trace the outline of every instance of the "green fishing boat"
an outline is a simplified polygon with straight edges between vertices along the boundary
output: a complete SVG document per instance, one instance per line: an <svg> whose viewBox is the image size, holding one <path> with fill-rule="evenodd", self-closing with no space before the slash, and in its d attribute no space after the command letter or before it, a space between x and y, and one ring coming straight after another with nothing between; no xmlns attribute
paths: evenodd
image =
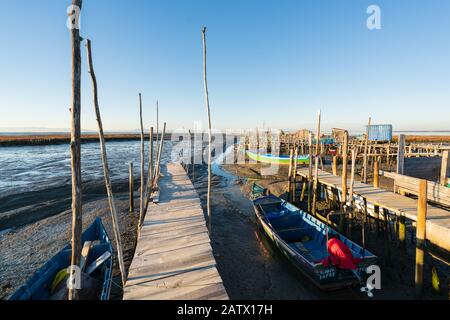
<svg viewBox="0 0 450 320"><path fill-rule="evenodd" d="M277 156L270 154L258 154L247 150L247 154L250 159L263 163L284 164L289 165L290 161L290 157L288 156L281 155ZM296 160L298 164L309 164L309 155L301 155L297 156Z"/></svg>

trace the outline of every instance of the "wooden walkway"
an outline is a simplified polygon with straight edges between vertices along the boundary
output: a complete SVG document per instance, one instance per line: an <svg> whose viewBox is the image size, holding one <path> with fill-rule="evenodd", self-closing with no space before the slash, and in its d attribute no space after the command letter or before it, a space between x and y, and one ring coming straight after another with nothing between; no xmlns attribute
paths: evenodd
<svg viewBox="0 0 450 320"><path fill-rule="evenodd" d="M159 204L150 204L138 241L134 257L129 270L128 279L124 289L124 300L205 300L210 299L219 300L228 299L222 280L216 268L216 263L212 250L203 212L198 195L182 166L174 162L161 167L160 192Z"/></svg>
<svg viewBox="0 0 450 320"><path fill-rule="evenodd" d="M354 197L361 197L366 199L368 203L388 210L398 216L403 216L416 222L418 201L392 192L382 189L376 189L370 185L364 184L355 180L353 189ZM430 242L439 247L450 251L450 211L432 206L428 204L426 230L426 237ZM318 172L319 183L336 189L342 193L342 176L334 176L330 173L320 170ZM308 168L303 168L297 171L299 175L307 179L309 170ZM350 189L350 178L347 183Z"/></svg>

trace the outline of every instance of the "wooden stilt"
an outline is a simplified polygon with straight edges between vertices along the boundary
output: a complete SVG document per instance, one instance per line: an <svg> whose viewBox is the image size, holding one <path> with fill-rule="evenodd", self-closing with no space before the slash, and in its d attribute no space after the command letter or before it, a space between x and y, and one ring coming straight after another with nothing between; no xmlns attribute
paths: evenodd
<svg viewBox="0 0 450 320"><path fill-rule="evenodd" d="M319 181L318 175L319 163L319 156L320 132L321 116L321 112L319 109L318 116L317 130L316 143L316 148L315 165L314 172L313 201L313 214L316 214L317 208L318 187Z"/></svg>
<svg viewBox="0 0 450 320"><path fill-rule="evenodd" d="M332 161L332 172L334 176L335 176L339 175L337 173L337 156L333 156Z"/></svg>
<svg viewBox="0 0 450 320"><path fill-rule="evenodd" d="M373 182L374 188L379 188L379 163L378 159L375 159L374 164L374 180Z"/></svg>
<svg viewBox="0 0 450 320"><path fill-rule="evenodd" d="M208 144L208 170L207 203L208 227L210 234L211 232L211 222L212 218L211 213L211 182L212 178L211 167L212 140L211 116L210 113L209 96L208 91L206 61L206 27L203 27L202 31L203 49L203 74L204 82L205 102L207 111L208 123L208 137L209 135Z"/></svg>
<svg viewBox="0 0 450 320"><path fill-rule="evenodd" d="M78 26L74 25L70 30L71 34L72 66L72 90L71 113L71 140L70 144L71 162L72 202L72 235L71 242L72 246L71 261L71 266L79 266L81 261L82 239L82 187L81 164L81 42L81 38ZM77 288L70 287L68 293L68 300L76 300L79 298ZM82 4L82 0L72 0L72 5L77 7L81 12ZM75 279L74 280L75 270L71 268L70 273L70 278L74 285ZM75 9L69 14L74 22L77 18Z"/></svg>
<svg viewBox="0 0 450 320"><path fill-rule="evenodd" d="M367 183L367 175L368 157L368 150L369 132L371 124L371 118L369 117L368 125L367 127L365 141L364 151L363 168L363 183Z"/></svg>
<svg viewBox="0 0 450 320"><path fill-rule="evenodd" d="M104 172L105 183L107 191L109 205L111 213L114 234L116 239L117 255L119 263L120 272L121 272L122 285L125 286L126 280L126 274L123 257L121 237L117 212L114 199L110 175L110 171L107 157L105 140L101 116L99 107L98 98L97 81L94 70L93 65L91 47L91 42L88 38L86 42L88 65L88 70L92 80L94 103L94 107L98 125L100 145L102 159Z"/></svg>
<svg viewBox="0 0 450 320"><path fill-rule="evenodd" d="M292 201L294 204L296 200L297 186L297 177L298 159L298 147L295 148L294 157L294 162L292 178L293 178L293 188L292 197Z"/></svg>
<svg viewBox="0 0 450 320"><path fill-rule="evenodd" d="M312 188L313 172L312 165L313 161L312 142L312 135L313 134L309 133L308 138L308 142L309 162L308 181L308 212L310 212L311 214L312 208L312 196L313 192Z"/></svg>
<svg viewBox="0 0 450 320"><path fill-rule="evenodd" d="M423 268L425 252L426 227L427 209L427 188L428 188L426 180L421 180L419 184L418 212L417 218L416 235L416 257L415 278L416 294L416 298L421 298L423 290Z"/></svg>
<svg viewBox="0 0 450 320"><path fill-rule="evenodd" d="M133 163L129 163L129 199L130 203L129 208L130 213L133 213L134 211L134 186L133 167Z"/></svg>
<svg viewBox="0 0 450 320"><path fill-rule="evenodd" d="M141 141L140 158L140 164L141 162L140 171L141 171L140 176L140 207L139 224L138 228L140 229L144 214L144 195L145 181L144 183L145 177L145 153L144 155L145 150L143 125L142 108L142 97L140 92L139 94L139 104L140 126Z"/></svg>
<svg viewBox="0 0 450 320"><path fill-rule="evenodd" d="M343 233L345 229L346 210L347 206L347 175L348 153L348 133L346 130L344 133L344 139L342 149L342 190L341 207L344 213L340 215L340 232Z"/></svg>

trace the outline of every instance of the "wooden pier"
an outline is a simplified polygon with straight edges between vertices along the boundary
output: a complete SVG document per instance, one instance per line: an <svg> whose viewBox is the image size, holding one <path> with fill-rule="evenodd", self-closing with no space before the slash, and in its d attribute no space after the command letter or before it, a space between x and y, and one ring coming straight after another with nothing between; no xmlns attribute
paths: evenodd
<svg viewBox="0 0 450 320"><path fill-rule="evenodd" d="M354 180L353 193L353 198L358 197L365 198L371 205L388 210L398 216L407 218L413 221L417 221L417 212L418 204L417 200L400 195L393 192L374 187ZM450 211L439 208L434 206L428 205L427 211L426 232L426 239L435 245L450 252ZM318 180L320 184L330 187L342 192L342 177L334 175L325 171L319 170L318 176ZM309 168L302 168L296 172L304 179L308 179ZM347 179L347 185L350 186L350 179Z"/></svg>
<svg viewBox="0 0 450 320"><path fill-rule="evenodd" d="M181 165L176 163L170 163L161 167L160 196L158 204L150 204L141 230L133 260L129 270L128 278L124 290L124 300L204 300L208 299L219 300L229 299L218 271L210 243L210 239L199 197Z"/></svg>

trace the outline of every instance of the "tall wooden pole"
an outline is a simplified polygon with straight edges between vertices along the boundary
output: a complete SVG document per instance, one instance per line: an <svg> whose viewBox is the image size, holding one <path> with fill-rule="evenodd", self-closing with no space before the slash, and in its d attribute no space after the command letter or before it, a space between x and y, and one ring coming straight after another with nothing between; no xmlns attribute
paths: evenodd
<svg viewBox="0 0 450 320"><path fill-rule="evenodd" d="M424 256L426 233L426 228L427 206L427 189L428 185L426 180L421 180L419 183L418 212L417 216L416 237L416 259L415 276L416 294L416 298L420 298L422 296L423 288L423 272Z"/></svg>
<svg viewBox="0 0 450 320"><path fill-rule="evenodd" d="M98 97L97 82L93 66L91 48L91 41L88 39L86 43L88 66L88 71L91 77L93 89L94 105L95 113L96 115L99 133L100 146L103 164L105 182L112 219L114 235L115 235L119 263L119 267L121 272L122 284L124 286L126 282L125 268L123 258L121 238L117 213L113 193L108 162L103 128L101 116L98 101Z"/></svg>
<svg viewBox="0 0 450 320"><path fill-rule="evenodd" d="M156 100L156 150L159 150L159 102L160 101Z"/></svg>
<svg viewBox="0 0 450 320"><path fill-rule="evenodd" d="M153 184L152 186L153 176L153 127L150 128L149 145L149 153L148 168L148 172L146 185L145 198L145 205L144 212L147 212L148 206L150 199L151 194L153 190Z"/></svg>
<svg viewBox="0 0 450 320"><path fill-rule="evenodd" d="M318 113L317 134L316 139L317 139L316 143L316 147L315 164L314 173L313 200L313 214L316 214L317 206L318 187L319 181L318 176L319 158L319 154L320 132L321 116L321 112L320 109Z"/></svg>
<svg viewBox="0 0 450 320"><path fill-rule="evenodd" d="M368 125L366 131L365 144L364 149L363 168L363 183L367 183L367 175L368 157L368 150L369 132L371 124L371 117L369 117Z"/></svg>
<svg viewBox="0 0 450 320"><path fill-rule="evenodd" d="M342 198L341 200L343 211L346 212L347 194L347 175L348 153L348 133L346 130L344 133L344 138L342 152L343 167L342 168ZM340 217L340 231L342 232L344 231L345 223L345 215L341 214Z"/></svg>
<svg viewBox="0 0 450 320"><path fill-rule="evenodd" d="M164 122L162 135L161 136L157 158L156 164L155 167L155 171L152 184L155 188L158 186L158 182L160 174L160 165L163 147L164 143L164 139L166 128L166 122Z"/></svg>
<svg viewBox="0 0 450 320"><path fill-rule="evenodd" d="M311 212L312 208L312 196L313 192L312 187L313 173L313 169L312 165L313 161L313 154L312 147L313 149L312 142L312 133L309 133L308 138L308 143L309 151L308 149L309 155L309 161L308 180L308 212L312 213Z"/></svg>
<svg viewBox="0 0 450 320"><path fill-rule="evenodd" d="M441 185L446 186L447 184L449 168L450 161L449 160L449 151L444 151L442 155L441 169L440 178L440 183Z"/></svg>
<svg viewBox="0 0 450 320"><path fill-rule="evenodd" d="M134 185L133 168L133 164L131 161L129 164L129 197L130 205L129 209L130 213L133 213L134 211Z"/></svg>
<svg viewBox="0 0 450 320"><path fill-rule="evenodd" d="M72 26L71 30L72 66L72 90L71 113L71 141L70 145L71 159L72 191L72 237L71 241L72 245L71 262L71 266L79 266L81 258L82 238L82 187L81 164L81 39L78 26ZM78 291L74 288L69 288L68 297L69 301L78 299ZM72 5L77 6L81 12L82 4L82 0L72 0ZM75 11L71 13L72 19L77 19ZM71 276L73 276L75 270L71 270Z"/></svg>
<svg viewBox="0 0 450 320"><path fill-rule="evenodd" d="M403 175L404 173L404 159L405 151L406 137L404 134L400 134L399 136L398 143L397 162L397 173Z"/></svg>
<svg viewBox="0 0 450 320"><path fill-rule="evenodd" d="M207 112L208 122L208 133L209 137L208 142L208 175L207 202L208 228L211 234L211 167L212 145L212 138L211 117L210 112L209 97L207 80L206 47L206 27L203 27L202 31L203 49L203 73L204 83L205 103Z"/></svg>
<svg viewBox="0 0 450 320"><path fill-rule="evenodd" d="M145 185L144 181L145 173L145 157L144 153L145 151L143 122L142 111L142 97L140 92L139 95L139 104L140 124L141 146L140 156L141 164L140 185L140 207L139 226L140 229L141 225L141 224L143 220L144 212L144 191Z"/></svg>
<svg viewBox="0 0 450 320"><path fill-rule="evenodd" d="M292 201L294 204L296 200L297 186L297 177L298 161L298 157L299 149L296 145L294 155L294 162L292 178L293 178L293 186L292 197Z"/></svg>
<svg viewBox="0 0 450 320"><path fill-rule="evenodd" d="M374 188L379 188L379 159L375 158L374 161L374 180L373 182Z"/></svg>
<svg viewBox="0 0 450 320"><path fill-rule="evenodd" d="M293 164L294 150L292 149L290 149L289 161L288 182L288 196L287 200L290 201L291 201L292 197L292 170Z"/></svg>

